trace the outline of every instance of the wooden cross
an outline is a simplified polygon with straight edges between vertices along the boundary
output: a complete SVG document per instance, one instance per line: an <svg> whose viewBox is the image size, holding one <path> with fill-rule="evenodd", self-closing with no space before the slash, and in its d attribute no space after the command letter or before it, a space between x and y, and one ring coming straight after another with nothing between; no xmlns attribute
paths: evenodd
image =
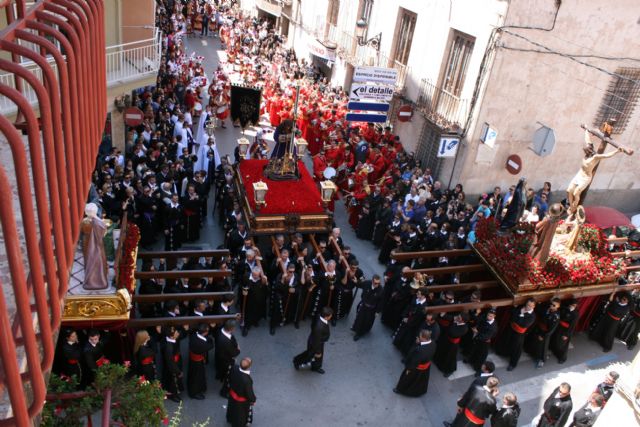
<svg viewBox="0 0 640 427"><path fill-rule="evenodd" d="M588 128L585 124L581 124L580 127L600 140L600 143L596 150L596 154L603 154L608 144L618 149L622 149L625 154L630 155L634 155L634 150L622 146L613 140L610 136L616 121L615 119L609 119L603 123L601 127L602 130ZM580 198L579 205L583 205L587 193L590 187L590 185L581 193ZM596 165L593 171L594 177L599 165Z"/></svg>

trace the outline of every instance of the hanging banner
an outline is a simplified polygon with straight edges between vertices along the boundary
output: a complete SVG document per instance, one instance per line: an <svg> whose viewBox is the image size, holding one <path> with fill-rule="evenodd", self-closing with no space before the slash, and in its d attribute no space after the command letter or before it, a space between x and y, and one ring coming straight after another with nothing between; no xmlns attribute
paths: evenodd
<svg viewBox="0 0 640 427"><path fill-rule="evenodd" d="M248 87L233 85L231 87L231 117L234 122L238 120L242 128L246 128L248 124L257 125L259 121L260 114L261 94L261 89L257 89L252 87Z"/></svg>

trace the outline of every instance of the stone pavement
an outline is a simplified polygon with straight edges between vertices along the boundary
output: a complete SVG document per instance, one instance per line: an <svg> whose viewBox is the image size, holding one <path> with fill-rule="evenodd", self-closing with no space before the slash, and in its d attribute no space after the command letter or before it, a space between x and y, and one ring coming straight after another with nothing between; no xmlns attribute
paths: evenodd
<svg viewBox="0 0 640 427"><path fill-rule="evenodd" d="M324 364L325 376L306 370L295 371L291 359L305 348L310 322L303 322L298 330L289 325L277 329L275 336L270 336L266 322L250 331L247 337L237 336L242 356L252 357L254 364L251 371L256 395L254 425L262 427L328 426L442 426L442 421L454 418L456 400L473 379L473 372L460 361L456 373L447 379L434 367L431 373L429 392L421 398L409 398L396 395L392 391L403 368L398 351L391 345L391 332L377 321L370 334L355 343L349 329L354 318L354 309L349 318L339 321L326 348ZM538 412L546 396L562 381L569 381L573 386L574 408L579 408L602 377L609 364L616 362L626 363L635 357L635 352L628 351L622 343L616 342L612 352L606 354L583 333L574 338L574 347L565 365L559 365L553 358L540 370L535 369L531 360L525 357L514 372L506 372L506 360L491 355L498 366L497 375L502 382L501 391L515 391L522 407L521 425L527 424ZM207 374L209 389L203 401L185 398L183 405L183 426L210 418L212 427L225 425L225 400L218 395L220 383L214 380L212 365ZM377 262L377 254L371 243L357 239L348 224L344 204L337 201L335 217L338 226L342 228L344 241L352 247L366 276L383 272L384 267ZM221 53L217 39L187 39L187 55L194 51L204 57L207 73L215 69ZM216 129L216 137L221 155L232 154L241 131L228 125L228 129ZM222 232L210 216L200 241L192 246L215 247L222 243ZM167 407L171 413L178 405L167 400Z"/></svg>

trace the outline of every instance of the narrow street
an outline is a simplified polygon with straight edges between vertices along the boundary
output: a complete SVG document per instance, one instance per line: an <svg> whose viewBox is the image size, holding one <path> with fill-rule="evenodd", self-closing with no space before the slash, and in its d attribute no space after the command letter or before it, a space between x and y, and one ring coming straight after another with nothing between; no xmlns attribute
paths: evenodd
<svg viewBox="0 0 640 427"><path fill-rule="evenodd" d="M371 333L355 343L349 329L355 316L355 303L350 316L332 329L324 361L325 376L305 370L295 371L291 359L305 347L310 324L307 320L297 331L291 324L277 330L275 336L270 336L265 322L258 328L252 329L247 337L237 336L242 356L250 356L254 362L251 370L257 402L254 409L254 425L262 427L325 426L441 426L443 421L454 419L456 399L464 392L473 379L473 371L459 360L457 372L447 379L433 366L427 395L416 399L396 395L392 391L403 368L400 355L391 344L391 332L377 321ZM492 355L492 360L496 363L501 393L512 391L517 395L522 409L519 425L526 425L538 412L546 396L562 381L568 381L572 386L574 409L579 408L603 377L610 363L630 361L635 354L618 341L610 353L605 353L583 333L576 336L566 364L560 365L552 358L538 371L529 357L525 356L516 370L507 373L505 360ZM191 400L184 393L182 426L210 418L212 427L225 425L225 400L218 395L220 383L214 379L212 367L208 372L208 390L205 401ZM384 267L377 262L377 253L370 242L358 240L347 222L344 204L340 200L336 204L335 221L342 230L344 242L351 247L368 279L375 273L382 274ZM186 53L205 56L205 69L209 76L224 55L217 38L186 38ZM185 245L183 249L214 249L223 242L222 231L209 215L199 242ZM232 157L236 142L242 133L228 124L226 129L216 128L216 139L221 156L228 154ZM169 411L173 412L178 405L166 400ZM248 129L245 135L253 136L256 130Z"/></svg>

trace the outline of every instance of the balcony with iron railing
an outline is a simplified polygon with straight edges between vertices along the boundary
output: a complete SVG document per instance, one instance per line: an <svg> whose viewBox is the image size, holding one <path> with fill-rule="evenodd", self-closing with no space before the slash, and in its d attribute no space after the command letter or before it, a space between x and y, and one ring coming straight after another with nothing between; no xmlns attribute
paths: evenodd
<svg viewBox="0 0 640 427"><path fill-rule="evenodd" d="M464 129L468 113L469 103L467 99L463 99L450 93L435 85L428 79L422 79L421 82L416 103L417 109L424 114L426 118L442 129L450 131L458 131Z"/></svg>
<svg viewBox="0 0 640 427"><path fill-rule="evenodd" d="M158 30L153 38L106 47L106 65L107 87L112 87L157 75L161 60L161 39L160 34ZM18 111L14 102L3 96L0 96L0 113L4 115L10 115ZM22 62L21 66L30 71L37 77L38 81L43 81L42 69L32 61ZM0 84L16 89L14 73L0 74ZM24 85L23 94L32 105L37 104L37 94L30 85ZM48 62L57 77L58 73L57 65L53 57L49 57Z"/></svg>
<svg viewBox="0 0 640 427"><path fill-rule="evenodd" d="M334 25L328 23L328 30L326 39L337 45L337 55L344 59L353 66L375 66L393 68L399 71L395 86L397 91L402 91L405 85L406 79L410 69L407 65L391 59L389 55L379 51L370 46L359 46L357 37L353 34L347 31L340 29Z"/></svg>

